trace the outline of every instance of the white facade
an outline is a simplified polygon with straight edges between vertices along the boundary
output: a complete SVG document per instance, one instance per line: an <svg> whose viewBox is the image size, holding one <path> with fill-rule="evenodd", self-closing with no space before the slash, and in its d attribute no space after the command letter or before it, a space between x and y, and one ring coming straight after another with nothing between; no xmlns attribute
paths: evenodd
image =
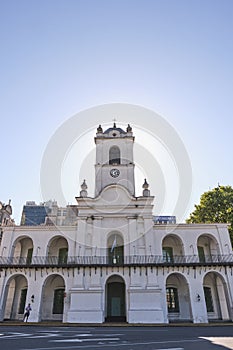
<svg viewBox="0 0 233 350"><path fill-rule="evenodd" d="M22 320L25 303L32 302L32 311L29 320L35 322L46 320L59 320L64 322L87 323L102 323L106 321L125 321L131 323L166 323L174 321L187 321L195 323L206 323L214 319L233 320L233 263L232 248L226 224L201 224L155 225L152 214L154 196L150 196L147 182L143 183L142 197L135 197L133 150L134 139L130 125L125 131L114 126L104 132L100 125L97 130L96 139L96 183L95 198L88 197L87 186L85 180L81 187L80 197L76 197L78 213L76 226L43 226L33 227L17 226L4 228L0 251L1 255L0 262L1 271L0 284L0 320L9 319L17 319Z"/></svg>

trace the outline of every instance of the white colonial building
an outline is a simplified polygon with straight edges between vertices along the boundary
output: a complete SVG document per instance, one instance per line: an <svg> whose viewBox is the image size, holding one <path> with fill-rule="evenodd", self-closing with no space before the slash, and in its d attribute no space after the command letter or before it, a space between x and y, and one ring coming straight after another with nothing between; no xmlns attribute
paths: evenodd
<svg viewBox="0 0 233 350"><path fill-rule="evenodd" d="M35 322L50 320L80 323L98 323L118 321L132 323L166 323L174 321L186 321L196 323L206 323L212 320L233 320L233 255L227 224L158 224L152 213L154 197L150 195L149 186L145 179L141 196L135 197L133 146L134 139L130 125L125 131L115 125L105 131L99 126L96 133L95 198L88 197L87 186L85 180L81 186L80 196L76 197L78 213L76 222L71 226L44 225L40 226L8 226L2 228L3 232L0 249L0 320L22 320L26 303L31 302L32 310L29 320Z"/></svg>

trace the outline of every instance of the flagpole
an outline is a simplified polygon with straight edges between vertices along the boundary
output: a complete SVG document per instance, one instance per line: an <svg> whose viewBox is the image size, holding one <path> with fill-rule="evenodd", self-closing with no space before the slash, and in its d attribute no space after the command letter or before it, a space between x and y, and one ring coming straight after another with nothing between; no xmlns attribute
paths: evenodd
<svg viewBox="0 0 233 350"><path fill-rule="evenodd" d="M111 253L113 253L113 262L115 265L116 261L115 252L116 245L117 247L116 234L111 248Z"/></svg>

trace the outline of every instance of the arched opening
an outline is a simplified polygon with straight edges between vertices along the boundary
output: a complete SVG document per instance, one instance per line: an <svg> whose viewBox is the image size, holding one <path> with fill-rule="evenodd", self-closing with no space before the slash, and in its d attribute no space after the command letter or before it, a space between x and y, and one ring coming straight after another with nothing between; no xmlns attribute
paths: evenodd
<svg viewBox="0 0 233 350"><path fill-rule="evenodd" d="M120 164L121 162L120 151L119 147L115 146L112 146L109 151L109 164L116 165Z"/></svg>
<svg viewBox="0 0 233 350"><path fill-rule="evenodd" d="M41 309L41 319L42 321L47 320L52 320L61 321L63 320L64 304L65 288L65 284L64 279L59 275L55 274L48 277L47 278L44 283L42 292Z"/></svg>
<svg viewBox="0 0 233 350"><path fill-rule="evenodd" d="M59 264L65 264L67 263L68 255L68 244L67 240L63 237L59 236L55 236L50 242L48 246L48 253L47 251L48 259L52 261L50 262L57 261L58 263Z"/></svg>
<svg viewBox="0 0 233 350"><path fill-rule="evenodd" d="M229 300L226 283L221 275L215 272L210 272L205 275L203 282L203 287L204 293L207 312L208 318L210 320L230 320L229 304Z"/></svg>
<svg viewBox="0 0 233 350"><path fill-rule="evenodd" d="M197 243L197 247L199 259L200 262L209 262L216 261L216 259L218 259L219 252L219 248L217 240L212 236L208 234L204 234L200 236L199 237Z"/></svg>
<svg viewBox="0 0 233 350"><path fill-rule="evenodd" d="M3 318L5 319L12 320L22 320L23 318L24 313L26 304L28 285L27 279L22 275L16 275L12 277L11 277L7 283L5 289L4 297L3 301L4 309L4 314Z"/></svg>
<svg viewBox="0 0 233 350"><path fill-rule="evenodd" d="M109 278L106 283L105 293L106 297L106 316L105 318L106 322L125 322L126 320L126 312L125 291L125 283L123 279L119 276L118 275L114 275L110 277Z"/></svg>
<svg viewBox="0 0 233 350"><path fill-rule="evenodd" d="M184 257L183 244L181 239L178 236L171 234L169 235L167 235L163 240L162 244L163 260L166 262L175 262L179 261Z"/></svg>
<svg viewBox="0 0 233 350"><path fill-rule="evenodd" d="M30 264L32 260L33 250L33 242L31 238L29 237L22 237L17 240L14 243L12 247L12 251L11 256L21 264Z"/></svg>
<svg viewBox="0 0 233 350"><path fill-rule="evenodd" d="M187 281L184 276L178 273L173 273L169 275L166 281L166 297L168 316L169 322L176 321L188 321L188 322L192 321L191 305L190 298L189 287Z"/></svg>
<svg viewBox="0 0 233 350"><path fill-rule="evenodd" d="M116 232L112 232L108 239L107 243L108 259L109 264L122 264L124 261L124 244L122 236L120 235Z"/></svg>

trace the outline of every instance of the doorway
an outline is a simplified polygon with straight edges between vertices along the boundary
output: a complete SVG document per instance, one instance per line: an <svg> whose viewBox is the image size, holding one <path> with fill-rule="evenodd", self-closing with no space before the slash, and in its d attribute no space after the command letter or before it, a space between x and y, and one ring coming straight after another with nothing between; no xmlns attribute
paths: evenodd
<svg viewBox="0 0 233 350"><path fill-rule="evenodd" d="M106 319L105 317L106 322L126 322L126 313L125 292L125 283L123 279L119 276L111 276L108 280L106 284Z"/></svg>

